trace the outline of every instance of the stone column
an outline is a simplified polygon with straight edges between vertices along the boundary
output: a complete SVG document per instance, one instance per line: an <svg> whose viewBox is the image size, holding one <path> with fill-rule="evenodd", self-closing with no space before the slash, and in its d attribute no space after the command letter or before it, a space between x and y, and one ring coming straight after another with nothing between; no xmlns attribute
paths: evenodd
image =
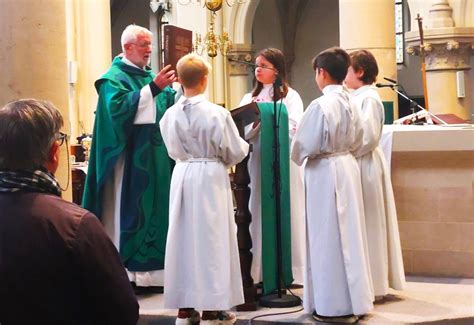
<svg viewBox="0 0 474 325"><path fill-rule="evenodd" d="M97 103L98 96L93 83L108 69L112 61L110 13L110 0L93 0L95 1L74 0L74 30L68 42L73 43L73 60L77 61L77 82L70 85L73 89L73 100L71 113L72 135L77 136L83 132L92 133L95 114L94 113Z"/></svg>
<svg viewBox="0 0 474 325"><path fill-rule="evenodd" d="M251 0L240 4L236 4L224 12L225 26L233 43L233 47L228 56L232 58L247 62L254 63L254 51L252 45L252 28L256 10L261 0ZM248 65L227 61L225 85L225 95L226 107L230 108L234 108L238 106L244 94L249 92L252 86L249 81L249 74L253 76L252 70Z"/></svg>
<svg viewBox="0 0 474 325"><path fill-rule="evenodd" d="M354 50L365 49L370 51L375 57L378 63L379 69L379 74L377 82L384 82L383 77L386 77L397 80L397 72L395 46L395 13L393 0L340 0L339 5L340 39L340 46L349 52ZM394 103L394 119L398 118L398 103L396 93L389 89L386 88L378 90L381 96L383 101L390 101Z"/></svg>
<svg viewBox="0 0 474 325"><path fill-rule="evenodd" d="M428 99L429 99L429 110L435 114L453 114L465 120L470 120L470 107L472 99L471 82L468 72L471 68L470 59L474 52L474 27L455 27L456 23L453 18L453 10L447 0L436 0L431 2L428 17L423 17L424 35L424 42ZM414 55L420 55L420 38L417 23L413 31L406 33L407 53ZM464 88L464 97L457 93L459 88Z"/></svg>
<svg viewBox="0 0 474 325"><path fill-rule="evenodd" d="M65 124L63 130L70 135L70 127L69 108L70 102L68 82L68 65L66 1L50 1L46 4L40 1L14 0L2 1L2 8L0 12L0 49L0 65L2 69L0 81L0 106L8 101L23 98L36 98L50 101L61 111ZM66 145L61 147L60 165L56 174L60 182L61 186L65 186L70 172L67 167ZM70 186L65 198L71 199Z"/></svg>
<svg viewBox="0 0 474 325"><path fill-rule="evenodd" d="M78 120L86 121L85 125L91 125L96 100L94 93L93 82L104 70L105 62L110 65L110 35L109 0L91 1L73 0L57 0L48 2L21 0L3 0L0 12L0 63L2 70L0 81L0 106L11 100L22 98L37 98L51 101L60 110L64 120L64 131L71 135L71 129L78 130ZM65 188L70 172L68 168L66 146L62 146L60 165L56 174L61 185ZM71 200L71 182L64 198Z"/></svg>
<svg viewBox="0 0 474 325"><path fill-rule="evenodd" d="M227 64L227 77L226 102L226 107L230 108L234 108L238 106L243 95L249 92L248 77L252 70L250 66L243 63L234 62L229 60ZM254 61L253 54L254 52L250 46L246 46L243 44L234 44L233 49L228 55L228 58L234 59L239 61L253 63Z"/></svg>

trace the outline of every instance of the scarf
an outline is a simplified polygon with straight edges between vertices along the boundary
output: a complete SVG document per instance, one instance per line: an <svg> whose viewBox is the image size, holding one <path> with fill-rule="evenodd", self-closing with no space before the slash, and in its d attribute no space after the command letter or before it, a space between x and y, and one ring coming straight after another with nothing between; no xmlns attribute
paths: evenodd
<svg viewBox="0 0 474 325"><path fill-rule="evenodd" d="M17 170L4 170L0 169L0 193L29 192L36 192L61 196L61 192L58 181L55 178L49 171L42 167L41 167L33 171Z"/></svg>

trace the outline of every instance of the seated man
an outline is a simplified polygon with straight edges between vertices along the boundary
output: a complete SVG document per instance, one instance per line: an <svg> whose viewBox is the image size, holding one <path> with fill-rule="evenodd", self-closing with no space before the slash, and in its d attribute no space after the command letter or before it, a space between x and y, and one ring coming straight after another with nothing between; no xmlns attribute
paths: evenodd
<svg viewBox="0 0 474 325"><path fill-rule="evenodd" d="M51 103L32 99L9 102L0 112L0 324L136 324L138 320L138 304L116 249L103 230L100 222L92 213L62 199L59 185L53 174L57 170L60 148L66 136L59 131L63 124L61 114Z"/></svg>

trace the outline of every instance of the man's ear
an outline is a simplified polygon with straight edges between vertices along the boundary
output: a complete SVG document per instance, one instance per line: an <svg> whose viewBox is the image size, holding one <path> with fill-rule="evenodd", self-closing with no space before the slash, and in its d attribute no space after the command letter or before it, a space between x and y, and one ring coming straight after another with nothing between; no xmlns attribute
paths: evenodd
<svg viewBox="0 0 474 325"><path fill-rule="evenodd" d="M131 45L130 43L126 44L124 46L124 54L128 53L130 51Z"/></svg>
<svg viewBox="0 0 474 325"><path fill-rule="evenodd" d="M54 141L50 149L48 154L47 159L44 164L44 167L54 174L58 168L59 162L60 147L58 142Z"/></svg>
<svg viewBox="0 0 474 325"><path fill-rule="evenodd" d="M200 85L203 86L205 85L208 79L208 75L207 74L203 76L200 82Z"/></svg>
<svg viewBox="0 0 474 325"><path fill-rule="evenodd" d="M329 76L326 70L322 68L319 68L319 75L320 73L323 78L327 78Z"/></svg>

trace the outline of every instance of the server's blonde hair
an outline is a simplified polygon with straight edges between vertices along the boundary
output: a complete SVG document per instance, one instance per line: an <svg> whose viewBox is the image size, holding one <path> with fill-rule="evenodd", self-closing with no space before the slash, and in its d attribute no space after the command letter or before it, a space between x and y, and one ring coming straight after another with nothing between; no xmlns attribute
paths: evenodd
<svg viewBox="0 0 474 325"><path fill-rule="evenodd" d="M211 65L201 57L193 53L191 53L184 56L178 61L177 66L177 74L181 84L187 88L192 88L198 85L198 84L202 78L207 75L211 69Z"/></svg>

